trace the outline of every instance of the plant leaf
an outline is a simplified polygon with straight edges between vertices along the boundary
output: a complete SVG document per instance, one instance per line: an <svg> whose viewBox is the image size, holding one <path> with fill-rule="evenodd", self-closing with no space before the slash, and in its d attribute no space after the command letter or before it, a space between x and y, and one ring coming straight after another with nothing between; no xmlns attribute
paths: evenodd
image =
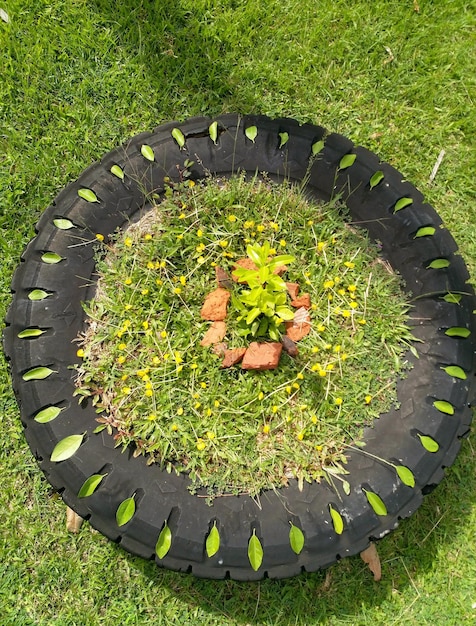
<svg viewBox="0 0 476 626"><path fill-rule="evenodd" d="M69 219L63 218L57 218L53 220L53 224L59 229L63 230L67 230L73 228L74 226L73 221L72 223Z"/></svg>
<svg viewBox="0 0 476 626"><path fill-rule="evenodd" d="M74 455L79 448L84 438L84 433L79 435L72 435L68 436L57 443L52 452L50 459L51 462L59 462L67 459Z"/></svg>
<svg viewBox="0 0 476 626"><path fill-rule="evenodd" d="M260 315L261 311L258 307L253 307L249 312L246 318L246 322L248 325L253 323L254 320Z"/></svg>
<svg viewBox="0 0 476 626"><path fill-rule="evenodd" d="M294 552L299 555L303 549L305 540L302 530L298 527L291 523L291 526L289 534L289 538L291 547Z"/></svg>
<svg viewBox="0 0 476 626"><path fill-rule="evenodd" d="M454 415L454 410L455 412L453 405L446 401L442 400L438 400L433 403L433 404L436 409L441 412L450 415Z"/></svg>
<svg viewBox="0 0 476 626"><path fill-rule="evenodd" d="M466 372L460 367L458 366L450 366L442 368L447 374L453 377L464 380L467 378Z"/></svg>
<svg viewBox="0 0 476 626"><path fill-rule="evenodd" d="M440 258L441 259L436 259L430 263L427 267L428 268L435 269L439 269L446 268L450 266L450 262L448 259Z"/></svg>
<svg viewBox="0 0 476 626"><path fill-rule="evenodd" d="M136 510L136 506L134 496L132 496L122 501L118 508L116 512L116 521L118 526L122 526L129 522L132 518Z"/></svg>
<svg viewBox="0 0 476 626"><path fill-rule="evenodd" d="M468 328L460 327L451 327L451 328L446 329L445 334L450 337L455 337L466 338L470 336L471 332Z"/></svg>
<svg viewBox="0 0 476 626"><path fill-rule="evenodd" d="M289 134L286 132L281 132L280 134L279 132L280 142L279 149L280 149L288 142L289 138Z"/></svg>
<svg viewBox="0 0 476 626"><path fill-rule="evenodd" d="M207 556L210 558L215 555L218 551L220 546L220 535L215 522L206 540L206 548Z"/></svg>
<svg viewBox="0 0 476 626"><path fill-rule="evenodd" d="M295 315L295 312L289 308L285 306L278 306L276 309L276 314L282 319L286 321L290 321L294 319Z"/></svg>
<svg viewBox="0 0 476 626"><path fill-rule="evenodd" d="M413 474L410 469L401 465L397 465L399 466L395 466L395 469L399 478L405 485L413 488L415 485L415 479Z"/></svg>
<svg viewBox="0 0 476 626"><path fill-rule="evenodd" d="M428 436L418 434L418 436L424 448L428 451L432 453L436 453L439 449L439 444L432 438Z"/></svg>
<svg viewBox="0 0 476 626"><path fill-rule="evenodd" d="M253 533L249 541L248 548L248 557L251 565L254 571L258 570L262 563L263 557L263 549L261 544L258 538L255 533L253 529Z"/></svg>
<svg viewBox="0 0 476 626"><path fill-rule="evenodd" d="M387 515L387 509L384 503L378 494L367 490L363 489L364 492L370 505L376 514L380 516L384 516Z"/></svg>
<svg viewBox="0 0 476 626"><path fill-rule="evenodd" d="M460 294L449 293L443 297L444 300L449 303L459 304L462 298L462 295Z"/></svg>
<svg viewBox="0 0 476 626"><path fill-rule="evenodd" d="M315 142L312 146L312 150L311 148L312 154L313 156L321 152L325 145L323 140Z"/></svg>
<svg viewBox="0 0 476 626"><path fill-rule="evenodd" d="M329 508L334 528L335 532L339 535L343 532L344 528L344 524L343 519L340 513L330 505L329 504Z"/></svg>
<svg viewBox="0 0 476 626"><path fill-rule="evenodd" d="M343 480L342 483L342 487L345 494L346 495L350 495L351 490L351 486L349 482L345 480Z"/></svg>
<svg viewBox="0 0 476 626"><path fill-rule="evenodd" d="M216 146L218 135L218 125L217 121L210 123L209 130L209 135L211 139L215 144Z"/></svg>
<svg viewBox="0 0 476 626"><path fill-rule="evenodd" d="M394 212L397 212L402 209L412 204L413 204L413 199L409 197L404 197L399 199L396 203L394 207Z"/></svg>
<svg viewBox="0 0 476 626"><path fill-rule="evenodd" d="M38 328L27 328L17 334L17 337L22 339L25 338L32 338L40 336L46 332L45 330L42 330Z"/></svg>
<svg viewBox="0 0 476 626"><path fill-rule="evenodd" d="M82 498L87 497L93 494L96 490L103 479L107 474L94 474L87 479L83 484L78 493L78 498Z"/></svg>
<svg viewBox="0 0 476 626"><path fill-rule="evenodd" d="M422 227L418 229L414 236L414 239L428 236L432 236L436 232L436 228L432 226L425 226L427 227Z"/></svg>
<svg viewBox="0 0 476 626"><path fill-rule="evenodd" d="M121 180L124 180L125 175L124 172L120 166L116 164L114 164L111 168L110 170L112 174Z"/></svg>
<svg viewBox="0 0 476 626"><path fill-rule="evenodd" d="M98 202L98 199L95 193L90 189L86 188L82 188L77 191L79 197L91 203Z"/></svg>
<svg viewBox="0 0 476 626"><path fill-rule="evenodd" d="M358 155L354 154L345 154L341 159L338 168L340 170L346 169L352 165L355 161Z"/></svg>
<svg viewBox="0 0 476 626"><path fill-rule="evenodd" d="M39 301L44 299L50 296L51 294L41 289L34 289L28 294L28 298L32 301Z"/></svg>
<svg viewBox="0 0 476 626"><path fill-rule="evenodd" d="M155 549L157 556L161 559L165 557L171 547L172 537L171 531L166 522L159 535L156 545Z"/></svg>
<svg viewBox="0 0 476 626"><path fill-rule="evenodd" d="M177 143L181 149L185 146L185 137L182 131L178 128L173 128L171 132L172 136Z"/></svg>
<svg viewBox="0 0 476 626"><path fill-rule="evenodd" d="M54 406L50 406L45 408L40 411L35 415L34 420L39 423L47 423L55 419L65 409L63 408Z"/></svg>
<svg viewBox="0 0 476 626"><path fill-rule="evenodd" d="M251 140L254 143L258 133L257 127L255 126L250 126L245 130L245 134L247 138Z"/></svg>
<svg viewBox="0 0 476 626"><path fill-rule="evenodd" d="M148 145L144 143L141 147L141 153L143 157L152 162L155 160L155 157L153 149Z"/></svg>
<svg viewBox="0 0 476 626"><path fill-rule="evenodd" d="M37 380L44 380L52 374L56 372L47 367L42 366L40 367L36 367L29 370L23 374L22 378L24 381Z"/></svg>
<svg viewBox="0 0 476 626"><path fill-rule="evenodd" d="M41 260L45 263L50 264L54 264L58 263L63 260L63 257L53 252L46 252L42 255Z"/></svg>
<svg viewBox="0 0 476 626"><path fill-rule="evenodd" d="M370 185L370 190L374 189L384 178L384 173L379 170L374 173L370 179L369 183Z"/></svg>

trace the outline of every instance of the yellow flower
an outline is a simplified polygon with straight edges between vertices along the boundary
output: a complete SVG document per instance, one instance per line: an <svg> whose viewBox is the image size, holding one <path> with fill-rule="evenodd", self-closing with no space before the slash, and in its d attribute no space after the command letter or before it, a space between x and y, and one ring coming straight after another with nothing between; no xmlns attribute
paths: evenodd
<svg viewBox="0 0 476 626"><path fill-rule="evenodd" d="M167 332L166 330L162 330L160 333L161 338L166 338L167 336Z"/></svg>
<svg viewBox="0 0 476 626"><path fill-rule="evenodd" d="M197 261L199 264L203 264L205 262L205 258L203 256L199 256L201 257L198 257Z"/></svg>
<svg viewBox="0 0 476 626"><path fill-rule="evenodd" d="M198 252L202 252L205 248L206 247L204 243L202 242L200 242L196 247L196 251Z"/></svg>
<svg viewBox="0 0 476 626"><path fill-rule="evenodd" d="M263 400L264 396L264 394L261 390L261 392L259 392L258 396L258 400L261 400L259 401Z"/></svg>
<svg viewBox="0 0 476 626"><path fill-rule="evenodd" d="M197 232L197 237L199 237L199 238L203 236L203 231L202 229L198 229Z"/></svg>
<svg viewBox="0 0 476 626"><path fill-rule="evenodd" d="M302 372L299 372L296 376L296 378L300 380L304 379L304 376Z"/></svg>
<svg viewBox="0 0 476 626"><path fill-rule="evenodd" d="M324 289L331 289L334 285L335 284L333 280L331 279L326 281L325 281L323 285Z"/></svg>
<svg viewBox="0 0 476 626"><path fill-rule="evenodd" d="M183 407L179 407L177 410L177 415L181 416L182 414L183 416L184 411Z"/></svg>
<svg viewBox="0 0 476 626"><path fill-rule="evenodd" d="M349 303L349 307L352 309L356 309L358 306L358 304L356 302L352 301Z"/></svg>
<svg viewBox="0 0 476 626"><path fill-rule="evenodd" d="M312 415L311 418L311 422L314 424L316 424L318 420L317 416L316 415Z"/></svg>
<svg viewBox="0 0 476 626"><path fill-rule="evenodd" d="M288 394L291 394L292 392L292 387L288 385L285 389Z"/></svg>
<svg viewBox="0 0 476 626"><path fill-rule="evenodd" d="M247 229L252 228L254 226L255 222L252 220L248 220L244 222L244 228Z"/></svg>
<svg viewBox="0 0 476 626"><path fill-rule="evenodd" d="M173 289L173 293L176 294L180 294L182 291L181 287L174 287Z"/></svg>
<svg viewBox="0 0 476 626"><path fill-rule="evenodd" d="M103 235L99 233L98 232L95 236L98 241L103 242L104 240L104 235Z"/></svg>
<svg viewBox="0 0 476 626"><path fill-rule="evenodd" d="M296 438L300 441L302 441L304 438L304 432L302 431L300 432L296 435Z"/></svg>
<svg viewBox="0 0 476 626"><path fill-rule="evenodd" d="M355 292L357 288L355 284L354 286L353 284L348 286L348 291L351 292Z"/></svg>
<svg viewBox="0 0 476 626"><path fill-rule="evenodd" d="M152 397L153 395L153 390L151 389L147 389L145 392L145 396L148 397Z"/></svg>
<svg viewBox="0 0 476 626"><path fill-rule="evenodd" d="M216 434L212 431L207 431L207 435L208 439L213 440L216 438Z"/></svg>
<svg viewBox="0 0 476 626"><path fill-rule="evenodd" d="M128 303L127 303L124 308L124 310L128 311L132 309L132 304Z"/></svg>
<svg viewBox="0 0 476 626"><path fill-rule="evenodd" d="M235 215L231 214L232 215L229 215L227 219L229 220L227 221L233 222L231 223L236 222L237 218Z"/></svg>
<svg viewBox="0 0 476 626"><path fill-rule="evenodd" d="M218 242L219 244L222 248L226 248L227 247L229 242L226 240L221 240Z"/></svg>
<svg viewBox="0 0 476 626"><path fill-rule="evenodd" d="M76 353L76 354L79 358L83 358L85 354L84 350L82 349L78 349Z"/></svg>
<svg viewBox="0 0 476 626"><path fill-rule="evenodd" d="M211 408L207 408L206 414L208 418L209 417L212 415L212 410Z"/></svg>
<svg viewBox="0 0 476 626"><path fill-rule="evenodd" d="M129 286L130 285L132 284L132 280L130 277L125 279L124 284Z"/></svg>
<svg viewBox="0 0 476 626"><path fill-rule="evenodd" d="M370 404L372 400L372 396L370 395L366 395L365 398L365 402L366 404Z"/></svg>
<svg viewBox="0 0 476 626"><path fill-rule="evenodd" d="M200 382L200 386L204 389L208 388L207 387L207 383L205 382Z"/></svg>
<svg viewBox="0 0 476 626"><path fill-rule="evenodd" d="M341 397L337 397L335 400L335 404L338 406L341 406L343 403L343 399Z"/></svg>
<svg viewBox="0 0 476 626"><path fill-rule="evenodd" d="M196 446L199 451L203 451L205 449L206 445L205 441L201 438L198 438L196 444Z"/></svg>
<svg viewBox="0 0 476 626"><path fill-rule="evenodd" d="M321 333L325 331L326 329L326 328L323 324L319 324L317 327L317 331Z"/></svg>
<svg viewBox="0 0 476 626"><path fill-rule="evenodd" d="M161 268L165 268L166 266L166 260L161 260L159 263L159 267Z"/></svg>
<svg viewBox="0 0 476 626"><path fill-rule="evenodd" d="M179 427L178 426L177 424L173 423L171 426L171 430L175 432L177 431Z"/></svg>
<svg viewBox="0 0 476 626"><path fill-rule="evenodd" d="M156 285L160 286L163 285L163 281L162 280L158 278L157 280L156 278Z"/></svg>
<svg viewBox="0 0 476 626"><path fill-rule="evenodd" d="M345 263L344 261L344 266L350 269L354 269L355 268L355 264L354 262L346 261Z"/></svg>
<svg viewBox="0 0 476 626"><path fill-rule="evenodd" d="M197 363L193 363L190 365L190 369L197 369L198 367Z"/></svg>
<svg viewBox="0 0 476 626"><path fill-rule="evenodd" d="M199 402L195 402L194 407L196 409L200 408L201 407L201 403Z"/></svg>
<svg viewBox="0 0 476 626"><path fill-rule="evenodd" d="M117 360L118 363L121 364L125 363L126 359L126 357L122 355L118 357Z"/></svg>
<svg viewBox="0 0 476 626"><path fill-rule="evenodd" d="M150 260L147 264L147 268L153 270L155 267L155 263L151 261Z"/></svg>
<svg viewBox="0 0 476 626"><path fill-rule="evenodd" d="M312 220L308 220L307 224L308 226L312 226L314 223L314 221Z"/></svg>
<svg viewBox="0 0 476 626"><path fill-rule="evenodd" d="M131 238L129 237L127 237L124 241L125 246L130 247L132 246L133 242Z"/></svg>
<svg viewBox="0 0 476 626"><path fill-rule="evenodd" d="M295 382L292 385L293 388L298 390L300 387L299 383Z"/></svg>
<svg viewBox="0 0 476 626"><path fill-rule="evenodd" d="M263 426L263 430L262 428L264 434L268 434L270 431L270 426L267 424Z"/></svg>
<svg viewBox="0 0 476 626"><path fill-rule="evenodd" d="M174 355L174 359L177 364L179 364L183 362L183 360L180 352L179 351L175 351Z"/></svg>
<svg viewBox="0 0 476 626"><path fill-rule="evenodd" d="M142 322L142 328L143 326L144 330L147 330L149 327L149 322L146 320Z"/></svg>
<svg viewBox="0 0 476 626"><path fill-rule="evenodd" d="M125 350L127 347L128 346L124 343L120 343L118 347L119 350Z"/></svg>
<svg viewBox="0 0 476 626"><path fill-rule="evenodd" d="M351 312L348 310L343 310L342 312L342 316L345 318L347 318L351 317Z"/></svg>
<svg viewBox="0 0 476 626"><path fill-rule="evenodd" d="M148 241L152 240L152 235L150 233L146 233L144 236L144 240Z"/></svg>
<svg viewBox="0 0 476 626"><path fill-rule="evenodd" d="M260 233L261 233L265 230L265 226L261 224L260 224L256 226L256 230Z"/></svg>
<svg viewBox="0 0 476 626"><path fill-rule="evenodd" d="M121 390L121 392L125 395L127 395L131 393L131 388L129 387L123 387Z"/></svg>
<svg viewBox="0 0 476 626"><path fill-rule="evenodd" d="M285 247L287 244L286 240L285 239L281 239L279 242L279 244L281 247Z"/></svg>
<svg viewBox="0 0 476 626"><path fill-rule="evenodd" d="M158 365L160 362L160 357L157 356L157 355L152 358L152 362L154 365Z"/></svg>
<svg viewBox="0 0 476 626"><path fill-rule="evenodd" d="M365 319L361 318L363 319L361 319L357 322L362 325L366 325L366 323L367 323Z"/></svg>
<svg viewBox="0 0 476 626"><path fill-rule="evenodd" d="M277 412L279 408L277 405L273 405L272 407L272 411L273 413L277 413Z"/></svg>
<svg viewBox="0 0 476 626"><path fill-rule="evenodd" d="M158 417L154 414L150 414L148 417L148 420L151 421L155 421L157 418Z"/></svg>
<svg viewBox="0 0 476 626"><path fill-rule="evenodd" d="M180 219L185 219L186 216L185 213L182 212L178 217Z"/></svg>
<svg viewBox="0 0 476 626"><path fill-rule="evenodd" d="M273 221L272 220L269 224L270 228L274 230L275 232L279 230L279 224Z"/></svg>
<svg viewBox="0 0 476 626"><path fill-rule="evenodd" d="M317 250L318 252L322 252L326 246L327 245L326 242L320 241L317 245Z"/></svg>

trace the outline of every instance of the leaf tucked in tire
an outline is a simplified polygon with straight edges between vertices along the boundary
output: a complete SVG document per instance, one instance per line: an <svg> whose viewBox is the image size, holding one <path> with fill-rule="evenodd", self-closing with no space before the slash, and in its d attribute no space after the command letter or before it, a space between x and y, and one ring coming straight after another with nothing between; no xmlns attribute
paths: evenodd
<svg viewBox="0 0 476 626"><path fill-rule="evenodd" d="M155 549L157 556L161 559L165 557L171 547L172 537L171 531L166 522L159 535L156 545Z"/></svg>
<svg viewBox="0 0 476 626"><path fill-rule="evenodd" d="M92 495L106 475L107 474L94 474L87 479L83 484L78 493L78 498L83 498Z"/></svg>
<svg viewBox="0 0 476 626"><path fill-rule="evenodd" d="M415 479L413 473L405 466L395 466L395 469L400 479L405 485L413 488L415 485Z"/></svg>
<svg viewBox="0 0 476 626"><path fill-rule="evenodd" d="M364 492L370 505L376 514L380 516L384 516L387 515L387 510L386 506L381 498L376 493L363 489Z"/></svg>
<svg viewBox="0 0 476 626"><path fill-rule="evenodd" d="M134 497L133 495L132 497L125 499L119 506L116 512L116 521L118 526L124 525L130 521L135 513L136 507Z"/></svg>
<svg viewBox="0 0 476 626"><path fill-rule="evenodd" d="M219 532L215 523L206 539L206 548L207 556L210 558L215 555L218 551L220 546L220 537Z"/></svg>
<svg viewBox="0 0 476 626"><path fill-rule="evenodd" d="M50 462L59 462L68 459L73 456L80 446L84 438L84 434L79 435L71 435L59 441L54 448L50 458Z"/></svg>
<svg viewBox="0 0 476 626"><path fill-rule="evenodd" d="M253 530L253 533L249 541L248 548L248 556L251 566L255 572L258 570L262 563L263 557L263 549L261 544L256 534L255 530Z"/></svg>
<svg viewBox="0 0 476 626"><path fill-rule="evenodd" d="M344 524L343 519L340 513L330 505L329 504L329 508L334 528L335 532L339 535L343 532L344 528Z"/></svg>
<svg viewBox="0 0 476 626"><path fill-rule="evenodd" d="M290 544L292 549L296 554L300 554L304 546L305 539L302 530L298 527L291 523L291 526L289 534Z"/></svg>

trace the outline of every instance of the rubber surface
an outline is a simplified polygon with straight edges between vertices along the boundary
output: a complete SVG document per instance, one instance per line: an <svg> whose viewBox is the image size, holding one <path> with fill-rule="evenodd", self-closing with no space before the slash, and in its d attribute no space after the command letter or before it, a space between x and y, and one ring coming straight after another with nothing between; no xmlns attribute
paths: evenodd
<svg viewBox="0 0 476 626"><path fill-rule="evenodd" d="M287 119L272 120L265 117L226 115L214 119L195 118L183 123L171 122L134 138L86 170L77 181L65 188L40 218L35 239L27 247L12 283L13 301L7 316L4 343L28 444L50 483L61 492L66 503L105 535L131 552L156 561L162 566L214 579L256 580L266 576L280 578L326 567L340 558L361 552L371 540L381 538L417 509L424 495L439 483L458 453L461 440L469 431L474 390L475 304L467 270L454 241L434 210L401 174L370 152L325 129ZM313 198L328 200L340 192L355 223L368 229L370 236L381 243L383 256L402 276L412 300L411 321L418 358L408 355L414 369L398 385L399 408L381 416L364 434L366 454L352 449L348 455L350 494L346 494L339 479L333 487L325 482L264 492L257 501L245 496L217 498L210 507L202 496L189 494L187 476L170 474L114 448L113 438L104 433L92 434L97 425L94 407L77 405L71 366L78 361L73 341L86 323L81 303L94 295L96 233L107 236L144 212L150 194L162 194L165 176L176 181L186 159L193 160L192 178L241 172L265 172L277 180L307 180L307 190ZM56 463L49 459L56 444L67 436L85 434L73 457ZM120 503L133 496L136 507L132 520L119 527L115 516ZM263 559L257 571L251 566L247 547L254 534L262 545ZM96 473L105 475L94 494L78 499L83 482ZM155 544L166 524L172 541L164 558L158 557ZM221 538L218 552L209 558L205 539L215 525ZM291 547L290 524L302 530L305 544L299 554ZM406 466L416 479L414 488L400 479L393 466ZM43 424L34 417L52 406L61 409L56 418ZM42 379L25 380L36 367L49 367L53 373ZM377 494L386 507L386 514L375 512L367 493ZM463 378L450 375L443 368L454 365L463 369ZM77 194L84 189L92 190L97 200L89 201ZM154 161L144 157L141 151L145 144L153 150ZM45 262L47 251L62 257L57 263ZM110 171L112 166L121 166L123 178ZM250 126L258 129L254 140L248 138ZM25 336L25 329L38 329L37 336ZM177 141L177 127L186 143L181 147ZM344 523L341 533L331 511ZM217 121L216 139L209 127ZM37 290L47 295L39 300Z"/></svg>

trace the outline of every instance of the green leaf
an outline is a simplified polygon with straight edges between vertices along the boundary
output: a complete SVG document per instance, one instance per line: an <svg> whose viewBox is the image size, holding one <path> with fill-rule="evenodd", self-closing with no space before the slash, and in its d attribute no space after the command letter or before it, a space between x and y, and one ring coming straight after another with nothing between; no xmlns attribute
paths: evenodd
<svg viewBox="0 0 476 626"><path fill-rule="evenodd" d="M260 321L256 334L258 336L264 336L266 333L268 329L269 324L269 320L265 315Z"/></svg>
<svg viewBox="0 0 476 626"><path fill-rule="evenodd" d="M370 505L376 514L380 516L384 516L387 515L387 509L384 503L378 494L363 489L364 492Z"/></svg>
<svg viewBox="0 0 476 626"><path fill-rule="evenodd" d="M335 532L339 535L343 533L344 527L344 522L342 517L340 513L331 506L333 505L329 505L329 508L334 528Z"/></svg>
<svg viewBox="0 0 476 626"><path fill-rule="evenodd" d="M210 558L215 555L218 551L220 546L220 535L215 522L206 540L206 548L207 556Z"/></svg>
<svg viewBox="0 0 476 626"><path fill-rule="evenodd" d="M77 191L79 197L87 201L88 202L93 203L98 202L98 199L95 193L90 189L86 188L82 188Z"/></svg>
<svg viewBox="0 0 476 626"><path fill-rule="evenodd" d="M122 169L119 165L116 164L112 166L110 170L112 174L121 180L124 180L125 175L123 170Z"/></svg>
<svg viewBox="0 0 476 626"><path fill-rule="evenodd" d="M274 324L268 328L268 333L270 338L274 341L278 342L280 339L280 335L275 325Z"/></svg>
<svg viewBox="0 0 476 626"><path fill-rule="evenodd" d="M415 485L415 479L413 474L410 469L404 466L398 465L400 466L395 466L395 469L399 478L405 485L413 488Z"/></svg>
<svg viewBox="0 0 476 626"><path fill-rule="evenodd" d="M42 255L41 259L44 263L51 264L55 264L60 262L64 259L61 256L53 252L46 252Z"/></svg>
<svg viewBox="0 0 476 626"><path fill-rule="evenodd" d="M103 479L107 474L94 474L87 479L83 484L78 493L78 498L82 498L87 497L93 494L96 490Z"/></svg>
<svg viewBox="0 0 476 626"><path fill-rule="evenodd" d="M37 380L41 380L45 379L51 375L56 372L47 367L36 367L29 370L23 374L22 378L24 381Z"/></svg>
<svg viewBox="0 0 476 626"><path fill-rule="evenodd" d="M286 132L281 132L280 134L279 132L280 142L279 149L280 149L288 142L289 138L289 134Z"/></svg>
<svg viewBox="0 0 476 626"><path fill-rule="evenodd" d="M148 145L144 143L141 147L141 153L143 157L152 162L154 161L155 157L153 149Z"/></svg>
<svg viewBox="0 0 476 626"><path fill-rule="evenodd" d="M446 401L442 400L438 400L433 403L433 404L436 409L441 412L450 415L454 415L455 410L453 406L453 405Z"/></svg>
<svg viewBox="0 0 476 626"><path fill-rule="evenodd" d="M251 565L254 571L258 570L262 563L263 557L263 549L261 544L253 528L253 533L249 541L248 548L248 557Z"/></svg>
<svg viewBox="0 0 476 626"><path fill-rule="evenodd" d="M258 133L257 127L255 126L250 126L245 130L245 134L248 139L249 139L254 143L256 137Z"/></svg>
<svg viewBox="0 0 476 626"><path fill-rule="evenodd" d="M396 203L394 207L394 212L397 212L402 209L412 204L413 204L413 199L408 197L401 197Z"/></svg>
<svg viewBox="0 0 476 626"><path fill-rule="evenodd" d="M136 510L136 506L134 496L128 498L121 502L116 512L116 521L118 526L122 526L129 522L132 518Z"/></svg>
<svg viewBox="0 0 476 626"><path fill-rule="evenodd" d="M251 325L253 321L260 315L261 311L259 308L255 307L256 308L251 309L248 314L246 318L246 323Z"/></svg>
<svg viewBox="0 0 476 626"><path fill-rule="evenodd" d="M69 219L63 218L57 218L53 220L53 224L59 229L63 230L67 230L73 228L74 228L74 224Z"/></svg>
<svg viewBox="0 0 476 626"><path fill-rule="evenodd" d="M345 154L341 159L338 168L339 170L343 170L346 169L352 165L355 161L358 155L354 154Z"/></svg>
<svg viewBox="0 0 476 626"><path fill-rule="evenodd" d="M22 339L25 338L32 338L40 336L46 332L46 331L36 328L28 328L18 333L17 337Z"/></svg>
<svg viewBox="0 0 476 626"><path fill-rule="evenodd" d="M169 550L171 546L172 540L172 536L171 531L166 522L159 535L156 545L155 549L157 556L161 559L165 557Z"/></svg>
<svg viewBox="0 0 476 626"><path fill-rule="evenodd" d="M259 267L267 260L262 258L261 250L261 246L257 245L251 246L253 245L247 245L246 252L249 258Z"/></svg>
<svg viewBox="0 0 476 626"><path fill-rule="evenodd" d="M419 238L428 236L432 236L436 232L436 228L432 226L425 226L427 227L422 227L415 233L414 238Z"/></svg>
<svg viewBox="0 0 476 626"><path fill-rule="evenodd" d="M295 257L291 255L279 255L275 257L268 263L269 268L272 270L276 268L284 265L289 264L295 261Z"/></svg>
<svg viewBox="0 0 476 626"><path fill-rule="evenodd" d="M44 299L50 296L51 294L41 289L34 289L28 294L28 298L32 301L39 301Z"/></svg>
<svg viewBox="0 0 476 626"><path fill-rule="evenodd" d="M449 293L443 297L444 300L449 303L459 304L462 298L462 295L460 294Z"/></svg>
<svg viewBox="0 0 476 626"><path fill-rule="evenodd" d="M294 319L295 312L289 308L284 306L278 306L276 309L276 313L279 317L285 321L290 321Z"/></svg>
<svg viewBox="0 0 476 626"><path fill-rule="evenodd" d="M379 170L374 173L370 179L369 183L370 185L370 190L374 189L384 178L384 173Z"/></svg>
<svg viewBox="0 0 476 626"><path fill-rule="evenodd" d="M432 453L436 453L439 449L439 444L432 438L428 436L418 434L418 436L424 448L428 451Z"/></svg>
<svg viewBox="0 0 476 626"><path fill-rule="evenodd" d="M345 494L346 495L350 495L351 489L350 483L348 481L344 480L343 479L342 484L343 490Z"/></svg>
<svg viewBox="0 0 476 626"><path fill-rule="evenodd" d="M464 380L467 378L466 372L460 367L455 365L451 366L449 366L442 368L447 374L455 378L461 379Z"/></svg>
<svg viewBox="0 0 476 626"><path fill-rule="evenodd" d="M68 436L57 443L52 452L50 459L51 462L59 462L67 459L74 455L79 448L84 438L84 433L79 435L72 435Z"/></svg>
<svg viewBox="0 0 476 626"><path fill-rule="evenodd" d="M451 327L446 330L445 333L447 336L452 337L466 338L470 336L471 332L469 329L462 327Z"/></svg>
<svg viewBox="0 0 476 626"><path fill-rule="evenodd" d="M262 284L266 283L269 277L270 273L270 269L266 265L259 268L259 279L261 283Z"/></svg>
<svg viewBox="0 0 476 626"><path fill-rule="evenodd" d="M216 121L209 125L209 135L211 139L215 144L216 146L218 135L218 124Z"/></svg>
<svg viewBox="0 0 476 626"><path fill-rule="evenodd" d="M446 268L450 266L450 262L448 259L440 258L441 259L436 259L430 263L427 267L428 268L435 269L439 269Z"/></svg>
<svg viewBox="0 0 476 626"><path fill-rule="evenodd" d="M185 137L182 131L178 128L173 128L171 132L172 136L177 143L180 148L184 148L185 144Z"/></svg>
<svg viewBox="0 0 476 626"><path fill-rule="evenodd" d="M312 153L313 156L321 152L324 147L324 141L320 140L322 141L318 141L313 144L311 149Z"/></svg>
<svg viewBox="0 0 476 626"><path fill-rule="evenodd" d="M291 523L291 526L289 534L289 538L291 547L294 552L299 555L303 549L305 540L302 530L298 527Z"/></svg>
<svg viewBox="0 0 476 626"><path fill-rule="evenodd" d="M64 409L59 407L54 406L50 406L43 409L35 415L34 420L39 423L47 423L57 418L58 416Z"/></svg>

